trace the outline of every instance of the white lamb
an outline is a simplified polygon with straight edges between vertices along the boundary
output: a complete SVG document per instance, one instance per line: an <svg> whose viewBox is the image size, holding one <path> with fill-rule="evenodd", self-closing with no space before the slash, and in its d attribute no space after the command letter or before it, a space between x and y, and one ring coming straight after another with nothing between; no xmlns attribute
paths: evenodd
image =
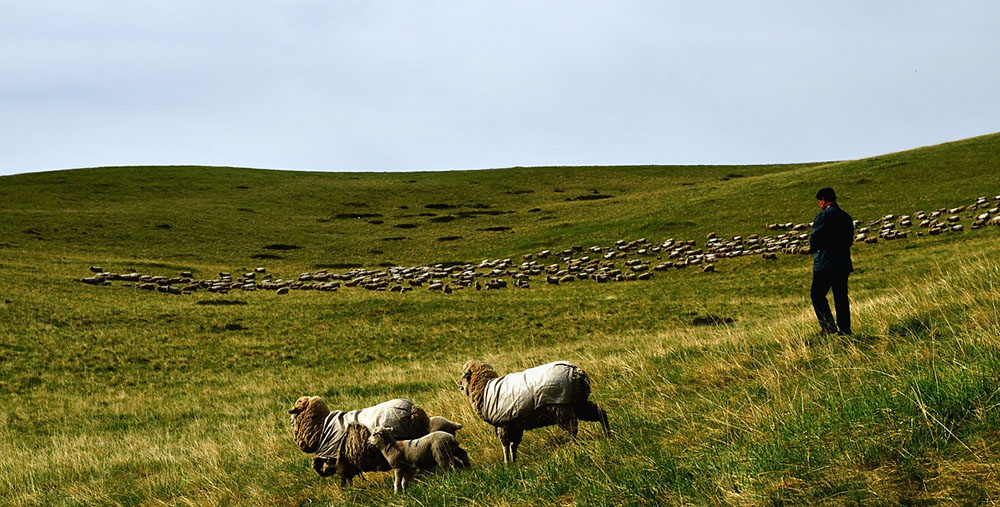
<svg viewBox="0 0 1000 507"><path fill-rule="evenodd" d="M467 452L459 446L457 439L452 434L442 431L436 431L415 439L398 441L392 436L393 428L376 427L369 438L368 443L378 447L394 472L394 493L405 490L418 470L430 471L439 468L449 471L456 466L466 468L471 466Z"/></svg>

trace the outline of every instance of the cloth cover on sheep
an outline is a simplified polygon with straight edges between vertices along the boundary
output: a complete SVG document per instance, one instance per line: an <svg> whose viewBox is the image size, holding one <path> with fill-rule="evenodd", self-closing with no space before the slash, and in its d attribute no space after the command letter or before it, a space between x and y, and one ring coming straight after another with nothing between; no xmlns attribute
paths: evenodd
<svg viewBox="0 0 1000 507"><path fill-rule="evenodd" d="M518 421L533 422L535 408L547 405L562 404L572 404L576 401L573 381L578 368L574 363L558 361L528 369L519 373L513 373L489 381L486 385L481 404L481 415L486 422L495 425L503 425Z"/></svg>
<svg viewBox="0 0 1000 507"><path fill-rule="evenodd" d="M391 428L393 437L397 439L407 439L412 435L411 410L414 405L410 400L402 399L395 399L367 408L349 411L333 411L325 418L323 434L315 456L326 458L335 458L340 456L347 433L349 423L359 423L371 430L379 426Z"/></svg>

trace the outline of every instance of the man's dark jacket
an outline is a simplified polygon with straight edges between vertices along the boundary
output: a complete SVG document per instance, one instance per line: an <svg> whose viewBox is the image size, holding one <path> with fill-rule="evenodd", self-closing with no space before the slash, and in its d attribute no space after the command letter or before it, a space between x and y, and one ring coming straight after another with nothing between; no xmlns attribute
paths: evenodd
<svg viewBox="0 0 1000 507"><path fill-rule="evenodd" d="M813 272L831 272L848 273L854 271L850 253L854 238L854 228L852 218L834 203L816 215L810 239L810 248L814 258Z"/></svg>

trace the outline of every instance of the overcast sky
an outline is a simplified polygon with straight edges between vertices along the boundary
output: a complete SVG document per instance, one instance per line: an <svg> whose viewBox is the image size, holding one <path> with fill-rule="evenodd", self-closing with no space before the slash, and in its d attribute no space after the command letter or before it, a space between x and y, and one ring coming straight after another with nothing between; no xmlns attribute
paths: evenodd
<svg viewBox="0 0 1000 507"><path fill-rule="evenodd" d="M0 174L107 165L201 164L326 171L374 171L472 169L515 166L645 164L752 164L854 159L1000 131L1000 1L602 1L260 1L150 0L138 1L0 0Z"/></svg>

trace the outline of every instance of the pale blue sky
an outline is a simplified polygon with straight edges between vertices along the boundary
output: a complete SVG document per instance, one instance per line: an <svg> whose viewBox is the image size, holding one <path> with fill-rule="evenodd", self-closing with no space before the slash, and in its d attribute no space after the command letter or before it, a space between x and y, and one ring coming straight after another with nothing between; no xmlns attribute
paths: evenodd
<svg viewBox="0 0 1000 507"><path fill-rule="evenodd" d="M464 169L549 165L784 163L859 158L1000 131L1000 1L841 1L837 2L765 1L376 1L76 1L0 0L0 174L106 165L202 164L325 171L378 171Z"/></svg>

